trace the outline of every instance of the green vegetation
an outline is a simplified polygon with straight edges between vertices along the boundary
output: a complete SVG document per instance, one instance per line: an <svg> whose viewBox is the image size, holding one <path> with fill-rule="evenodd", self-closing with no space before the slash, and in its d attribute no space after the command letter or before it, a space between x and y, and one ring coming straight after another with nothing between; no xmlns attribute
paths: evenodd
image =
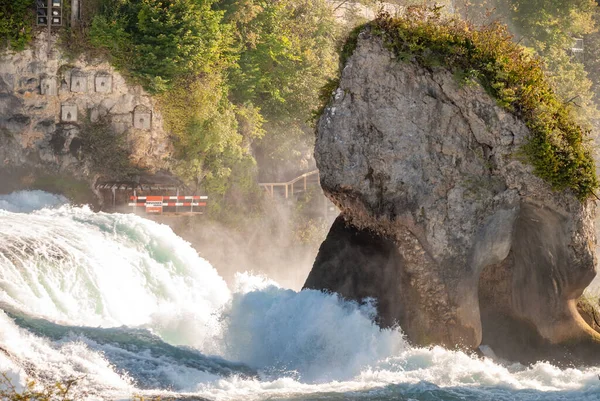
<svg viewBox="0 0 600 401"><path fill-rule="evenodd" d="M600 117L597 107L594 102L593 83L600 82L600 71L594 68L600 59L595 51L593 42L598 40L599 34L596 22L599 8L594 0L533 0L529 1L513 0L455 0L453 3L456 11L465 19L475 24L486 25L496 21L506 24L517 42L544 59L545 63L544 67L549 81L556 93L561 99L574 105L575 116L579 122L587 123L591 119ZM585 38L586 54L573 52L571 48L574 44L574 38Z"/></svg>
<svg viewBox="0 0 600 401"><path fill-rule="evenodd" d="M168 130L173 134L175 149L171 169L192 187L202 187L213 198L224 202L211 202L211 213L221 215L218 207L252 209L259 203L251 201L256 197L257 164L253 154L262 155L262 164L285 160L297 166L300 153L295 150L309 147L312 140L310 117L318 101L321 86L334 75L340 31L330 6L323 0L283 0L276 2L265 0L94 0L78 26L70 29L62 40L71 54L104 55L127 77L156 95Z"/></svg>
<svg viewBox="0 0 600 401"><path fill-rule="evenodd" d="M90 187L89 183L85 181L67 177L63 174L58 174L37 172L34 179L28 183L27 188L41 190L52 193L61 194L70 200L73 204L80 205L88 204L89 205L93 205L97 203L97 198Z"/></svg>
<svg viewBox="0 0 600 401"><path fill-rule="evenodd" d="M113 64L118 68L140 82L148 90L154 93L162 92L174 86L174 80L192 79L196 75L213 71L219 68L219 64L226 61L225 52L231 41L227 28L221 25L222 13L212 9L213 0L168 0L164 1L146 0L106 0L101 3L100 13L93 18L90 33L90 41L93 46L107 50Z"/></svg>
<svg viewBox="0 0 600 401"><path fill-rule="evenodd" d="M67 379L50 384L46 383L40 383L30 378L26 380L25 386L21 389L17 388L6 372L0 373L0 400L7 401L72 401L88 399L88 394L84 392L80 394L75 394L76 390L79 390L77 386L80 385L81 378L75 378ZM136 401L152 401L171 400L171 397L152 396L146 397L135 393L130 400Z"/></svg>
<svg viewBox="0 0 600 401"><path fill-rule="evenodd" d="M537 175L546 180L557 190L569 188L582 200L592 195L598 184L591 152L586 142L587 132L576 123L572 115L572 106L560 100L544 74L542 61L514 42L506 27L497 23L478 28L457 18L443 17L439 8L410 7L402 17L394 18L385 13L380 15L372 25L372 32L382 36L389 47L400 60L413 60L426 67L444 66L463 73L479 82L497 101L500 106L521 118L530 129L531 135L524 150Z"/></svg>
<svg viewBox="0 0 600 401"><path fill-rule="evenodd" d="M32 29L34 21L34 0L0 0L0 50L8 48L16 51L23 50L30 41L32 37Z"/></svg>
<svg viewBox="0 0 600 401"><path fill-rule="evenodd" d="M337 51L342 26L333 17L332 8L323 0L284 0L276 2L265 0L249 0L241 1L223 0L218 6L225 10L225 21L233 26L235 51L239 56L238 62L228 70L232 101L237 104L252 105L263 117L264 136L252 141L252 147L263 172L273 165L295 167L301 164L305 154L312 146L314 139L311 118L313 112L318 106L321 87L335 75L338 60ZM271 170L269 177L273 177L278 172Z"/></svg>
<svg viewBox="0 0 600 401"><path fill-rule="evenodd" d="M348 35L346 40L343 45L340 54L340 71L346 63L349 58L353 53L356 48L359 34L370 24L368 23L359 25L352 30Z"/></svg>
<svg viewBox="0 0 600 401"><path fill-rule="evenodd" d="M296 201L292 210L291 221L291 235L294 242L303 246L313 246L318 248L329 231L330 223L320 218L315 218L314 211L323 208L322 203L322 195L319 187L311 186Z"/></svg>
<svg viewBox="0 0 600 401"><path fill-rule="evenodd" d="M230 69L232 94L237 103L250 102L261 109L267 121L282 120L306 122L314 105L320 88L328 76L334 74L337 57L335 46L337 24L333 17L330 7L322 0L286 0L277 2L261 0L244 2L234 1L224 2L221 6L225 8L227 22L233 25L235 34L235 45L239 54L237 65Z"/></svg>
<svg viewBox="0 0 600 401"><path fill-rule="evenodd" d="M319 100L318 107L313 112L313 121L317 121L331 99L333 93L339 85L340 74L347 61L353 53L357 45L359 35L366 27L370 25L368 22L357 26L350 31L342 45L339 54L339 66L338 71L334 78L330 78L321 88L319 96Z"/></svg>

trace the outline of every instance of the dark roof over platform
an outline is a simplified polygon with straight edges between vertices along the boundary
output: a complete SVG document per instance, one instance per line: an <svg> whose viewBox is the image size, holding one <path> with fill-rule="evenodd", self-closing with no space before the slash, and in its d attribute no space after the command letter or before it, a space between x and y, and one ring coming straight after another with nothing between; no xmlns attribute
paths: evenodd
<svg viewBox="0 0 600 401"><path fill-rule="evenodd" d="M173 190L186 188L186 186L181 180L170 173L165 171L159 171L153 174L149 173L144 173L122 180L98 180L94 186L98 189L134 190L133 189L145 191L152 190Z"/></svg>

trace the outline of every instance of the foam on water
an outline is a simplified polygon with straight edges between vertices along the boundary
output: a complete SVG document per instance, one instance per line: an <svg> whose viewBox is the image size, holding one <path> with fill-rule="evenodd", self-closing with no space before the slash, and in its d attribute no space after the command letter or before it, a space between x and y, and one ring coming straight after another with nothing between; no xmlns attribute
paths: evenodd
<svg viewBox="0 0 600 401"><path fill-rule="evenodd" d="M327 382L333 380L346 380L360 373L363 368L403 349L406 345L399 330L380 330L372 321L375 315L375 308L369 304L361 306L341 300L337 295L310 290L299 292L279 288L272 285L263 289L246 293L235 293L231 301L221 314L222 333L217 342L223 348L215 350L228 359L241 361L261 370L268 378L284 376L299 378L307 382Z"/></svg>
<svg viewBox="0 0 600 401"><path fill-rule="evenodd" d="M507 400L600 400L598 369L560 369L542 361L530 367L504 364L437 347L429 349L408 346L400 329L381 330L371 322L375 311L372 304L360 305L342 300L335 295L312 291L297 292L282 288L269 279L240 273L232 292L213 268L169 228L132 215L94 213L86 208L61 207L16 215L6 204L0 214L0 300L7 311L15 309L22 320L0 312L0 369L22 385L27 375L43 374L40 380L82 377L79 387L87 391L89 397L128 398L135 394L192 394L218 400L302 399ZM235 366L225 360L246 364L238 372L258 371L258 377L241 373L225 374L206 373L205 364L224 367ZM172 347L181 344L192 348Z"/></svg>
<svg viewBox="0 0 600 401"><path fill-rule="evenodd" d="M214 321L213 313L231 297L225 283L210 264L198 256L188 243L176 236L169 227L157 224L133 215L94 213L87 208L64 206L57 209L46 209L25 215L0 211L0 300L30 314L69 324L107 327L124 325L153 327L166 339L176 344L201 345L204 327ZM185 334L193 326L198 328L191 338Z"/></svg>

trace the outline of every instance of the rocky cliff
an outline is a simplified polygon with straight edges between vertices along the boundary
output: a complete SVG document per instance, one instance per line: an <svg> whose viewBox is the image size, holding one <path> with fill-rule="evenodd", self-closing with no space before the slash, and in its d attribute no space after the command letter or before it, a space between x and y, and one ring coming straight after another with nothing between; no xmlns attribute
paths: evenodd
<svg viewBox="0 0 600 401"><path fill-rule="evenodd" d="M82 146L91 123L106 123L115 139L124 138L132 165L153 170L162 168L171 152L171 146L166 133L162 127L162 118L153 99L138 86L128 84L123 77L103 60L69 60L61 53L55 36L49 42L46 35L40 35L28 50L14 54L0 54L0 181L3 185L0 191L4 192L34 186L41 176L54 175L65 181L70 177L92 183L99 173L90 164Z"/></svg>
<svg viewBox="0 0 600 401"><path fill-rule="evenodd" d="M359 35L356 48L344 67L336 94L319 121L315 153L324 192L342 211L322 247L304 287L334 291L350 299L377 298L380 324L387 326L399 323L410 340L418 344L440 344L474 349L485 343L503 357L526 362L540 358L589 363L597 362L600 336L586 324L576 310L575 302L595 275L594 202L580 202L571 191L553 191L547 183L533 174L532 167L524 162L521 149L530 133L524 123L500 107L479 85L463 85L446 68L423 68L413 62L399 62L381 41L367 30Z"/></svg>

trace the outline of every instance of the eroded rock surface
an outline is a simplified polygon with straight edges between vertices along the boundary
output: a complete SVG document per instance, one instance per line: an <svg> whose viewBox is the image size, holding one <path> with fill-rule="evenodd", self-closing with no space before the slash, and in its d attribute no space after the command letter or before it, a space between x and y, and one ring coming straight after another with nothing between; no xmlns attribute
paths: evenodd
<svg viewBox="0 0 600 401"><path fill-rule="evenodd" d="M131 164L152 171L167 167L166 162L172 152L172 147L168 134L163 128L163 119L154 99L139 86L127 83L122 76L104 60L69 60L61 53L56 34L48 41L45 32L37 37L29 48L21 52L0 54L0 181L4 185L0 189L2 193L28 186L27 180L35 180L36 175L53 173L61 177L73 177L93 182L97 173L85 161L81 151L81 144L87 133L86 128L89 124L101 121L109 124L116 135L122 135L131 153ZM142 130L135 126L134 111L142 107L152 111L152 118L146 120Z"/></svg>
<svg viewBox="0 0 600 401"><path fill-rule="evenodd" d="M582 345L568 350L572 361L589 361L587 348L597 346L598 336L577 313L574 303L595 275L594 203L579 201L570 191L556 192L532 173L532 167L524 163L520 150L529 132L523 122L500 108L478 85L462 85L450 72L442 68L430 70L411 63L399 62L382 44L380 39L364 31L359 37L357 48L346 64L335 96L319 121L315 153L324 192L343 211L323 245L304 287L335 291L350 299L378 298L381 324L399 323L413 343L477 348L484 341L493 348L521 347L509 337L493 335L494 322L510 319L513 334L522 329L537 341L547 344L546 355L563 343ZM540 355L533 355L515 359L535 359Z"/></svg>

